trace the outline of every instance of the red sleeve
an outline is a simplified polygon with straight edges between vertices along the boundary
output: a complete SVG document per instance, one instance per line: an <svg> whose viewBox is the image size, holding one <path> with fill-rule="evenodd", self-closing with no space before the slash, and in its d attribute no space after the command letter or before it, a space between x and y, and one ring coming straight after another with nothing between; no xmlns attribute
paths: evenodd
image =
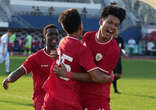
<svg viewBox="0 0 156 110"><path fill-rule="evenodd" d="M88 38L88 33L85 33L82 38L82 42L81 40L82 44L85 44Z"/></svg>
<svg viewBox="0 0 156 110"><path fill-rule="evenodd" d="M28 73L29 75L30 71L31 73L36 63L34 58L36 58L32 56L34 55L32 55L28 57L23 64L23 66L27 75Z"/></svg>
<svg viewBox="0 0 156 110"><path fill-rule="evenodd" d="M88 72L98 68L96 67L93 56L89 48L85 47L82 47L82 48L78 57L79 64L84 68L86 68L84 69Z"/></svg>

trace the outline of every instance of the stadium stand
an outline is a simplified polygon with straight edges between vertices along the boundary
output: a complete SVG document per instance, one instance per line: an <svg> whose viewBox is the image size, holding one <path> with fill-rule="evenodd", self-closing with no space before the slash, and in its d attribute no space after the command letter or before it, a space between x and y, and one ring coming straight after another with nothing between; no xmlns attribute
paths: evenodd
<svg viewBox="0 0 156 110"><path fill-rule="evenodd" d="M127 16L125 21L121 24L119 33L124 39L126 43L128 38L133 34L134 34L135 39L139 44L139 39L143 36L149 33L145 31L147 26L144 25L152 25L156 24L156 13L155 9L146 3L139 0L0 0L0 23L4 23L2 24L8 23L9 27L17 29L16 31L17 35L17 41L20 37L24 42L24 38L27 31L31 31L33 38L38 41L42 36L41 29L47 24L52 23L56 24L59 28L63 35L59 35L64 37L64 32L62 32L62 28L61 27L57 21L59 15L64 9L71 8L77 8L82 15L82 18L84 26L84 31L88 31L97 30L99 26L98 23L99 18L101 11L102 8L106 5L108 5L115 2L118 5L126 9L127 13ZM86 9L86 13L85 14L86 16L83 15L83 10ZM0 30L0 34L4 33L4 30Z"/></svg>

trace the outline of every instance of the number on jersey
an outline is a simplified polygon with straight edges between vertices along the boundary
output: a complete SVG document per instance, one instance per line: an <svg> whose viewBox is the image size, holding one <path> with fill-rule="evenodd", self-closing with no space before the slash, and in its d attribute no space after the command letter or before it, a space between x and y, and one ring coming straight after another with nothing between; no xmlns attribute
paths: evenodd
<svg viewBox="0 0 156 110"><path fill-rule="evenodd" d="M58 48L57 50L57 54L58 52L59 57L56 61L56 64L60 65L61 63L64 64L65 67L68 73L69 72L71 71L71 66L67 64L65 64L65 60L69 61L70 62L74 61L73 60L73 58L63 53L61 56L61 52ZM60 77L60 78L65 80L69 80L69 78Z"/></svg>

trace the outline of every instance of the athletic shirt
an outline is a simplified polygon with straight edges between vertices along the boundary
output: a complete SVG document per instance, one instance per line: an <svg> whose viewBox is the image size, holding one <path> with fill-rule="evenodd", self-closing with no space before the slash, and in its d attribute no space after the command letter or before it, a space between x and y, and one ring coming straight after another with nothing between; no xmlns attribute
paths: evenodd
<svg viewBox="0 0 156 110"><path fill-rule="evenodd" d="M0 54L1 54L3 46L4 43L5 45L4 56L7 54L8 50L8 34L7 33L3 35L2 36L0 39L1 39L0 46Z"/></svg>
<svg viewBox="0 0 156 110"><path fill-rule="evenodd" d="M13 34L9 37L9 41L10 43L14 43L14 42L16 38L16 34L15 33Z"/></svg>
<svg viewBox="0 0 156 110"><path fill-rule="evenodd" d="M118 45L113 37L108 41L104 43L102 43L98 42L96 37L97 31L93 31L95 32L88 32L83 36L82 43L87 46L87 47L91 49L94 59L95 62L98 68L102 71L108 74L109 75L111 74L116 65L120 55L120 50L118 46ZM81 95L84 95L82 98L85 98L85 95L93 95L97 96L97 98L102 96L108 98L110 98L110 88L111 82L106 83L101 84L95 83L81 83L81 88L84 88L80 90Z"/></svg>
<svg viewBox="0 0 156 110"><path fill-rule="evenodd" d="M33 95L33 99L39 95L45 95L45 93L42 89L42 86L44 82L48 77L49 75L50 67L52 63L55 60L53 59L52 58L52 57L46 53L44 49L42 49L38 51L27 58L25 62L24 62L22 66L23 66L26 72L26 74L28 74L32 72L33 84L34 93Z"/></svg>
<svg viewBox="0 0 156 110"><path fill-rule="evenodd" d="M60 64L61 61L64 64L68 72L69 71L79 73L85 72L84 71L84 69L89 72L97 68L94 62L94 60L91 51L85 46L83 46L79 39L74 38L69 36L67 36L63 38L59 44L57 53L58 53L59 56L56 62L58 64ZM51 83L52 88L50 92L51 96L52 96L56 99L68 104L75 106L80 106L80 101L78 93L80 88L80 82L66 78L61 78L57 76L51 71L50 77L54 78L52 84Z"/></svg>
<svg viewBox="0 0 156 110"><path fill-rule="evenodd" d="M31 45L32 43L32 36L28 34L26 38L26 44L24 45Z"/></svg>

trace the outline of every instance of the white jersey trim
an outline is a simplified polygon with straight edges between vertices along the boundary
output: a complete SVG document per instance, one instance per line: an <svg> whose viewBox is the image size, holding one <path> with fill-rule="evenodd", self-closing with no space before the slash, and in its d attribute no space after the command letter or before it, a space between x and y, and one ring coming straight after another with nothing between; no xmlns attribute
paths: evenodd
<svg viewBox="0 0 156 110"><path fill-rule="evenodd" d="M47 55L47 56L52 58L50 55L45 52L45 48L42 49L45 55Z"/></svg>
<svg viewBox="0 0 156 110"><path fill-rule="evenodd" d="M98 69L98 67L95 67L87 71L88 72Z"/></svg>
<svg viewBox="0 0 156 110"><path fill-rule="evenodd" d="M97 68L104 72L109 73L108 71L99 67Z"/></svg>
<svg viewBox="0 0 156 110"><path fill-rule="evenodd" d="M27 73L28 75L27 70L24 66L25 65L21 65L21 67L23 67L26 73L26 75Z"/></svg>
<svg viewBox="0 0 156 110"><path fill-rule="evenodd" d="M99 33L96 33L95 38L96 43L104 45L108 44L110 42L112 42L110 41L114 38L112 37L106 42L102 43L97 40L97 34Z"/></svg>
<svg viewBox="0 0 156 110"><path fill-rule="evenodd" d="M80 41L79 39L69 36L66 36L72 39Z"/></svg>

